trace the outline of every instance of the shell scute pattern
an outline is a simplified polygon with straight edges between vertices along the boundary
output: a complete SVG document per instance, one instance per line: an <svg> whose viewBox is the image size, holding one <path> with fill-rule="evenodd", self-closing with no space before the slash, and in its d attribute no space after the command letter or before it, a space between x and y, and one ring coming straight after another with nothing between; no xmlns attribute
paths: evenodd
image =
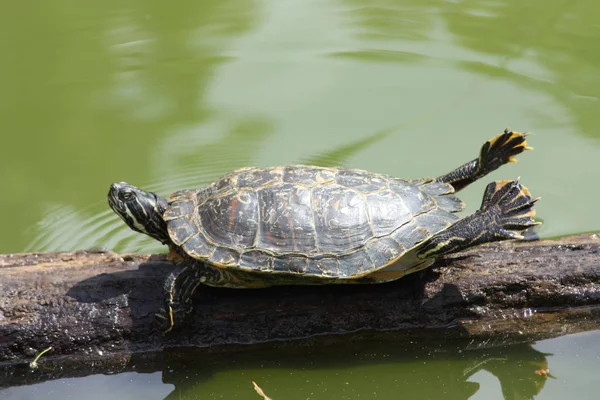
<svg viewBox="0 0 600 400"><path fill-rule="evenodd" d="M389 182L390 188L405 204L410 214L415 215L428 211L435 207L436 205L432 197L420 190L416 185L411 182L398 179L394 179Z"/></svg>
<svg viewBox="0 0 600 400"><path fill-rule="evenodd" d="M361 275L369 271L373 271L377 268L369 257L365 251L360 250L339 257L340 263L341 277L350 277L356 275Z"/></svg>
<svg viewBox="0 0 600 400"><path fill-rule="evenodd" d="M242 253L240 262L240 266L242 269L262 271L263 272L272 272L274 269L274 260L273 256L263 251L257 250L249 250Z"/></svg>
<svg viewBox="0 0 600 400"><path fill-rule="evenodd" d="M433 180L420 180L422 181L416 182L421 190L431 196L440 196L446 194L450 194L454 193L454 188L450 184L442 182L438 182Z"/></svg>
<svg viewBox="0 0 600 400"><path fill-rule="evenodd" d="M284 183L309 187L314 187L314 186L334 181L336 177L336 171L331 169L318 167L304 167L300 166L292 167L283 167L283 174L282 178Z"/></svg>
<svg viewBox="0 0 600 400"><path fill-rule="evenodd" d="M419 226L425 228L432 234L446 228L459 219L454 214L449 214L443 210L436 208L424 214L417 216L415 220Z"/></svg>
<svg viewBox="0 0 600 400"><path fill-rule="evenodd" d="M169 199L172 201L186 200L187 199L192 195L197 192L196 190L186 189L182 190L180 190L173 193L169 195Z"/></svg>
<svg viewBox="0 0 600 400"><path fill-rule="evenodd" d="M239 265L240 257L240 252L234 249L225 247L216 247L212 254L208 257L208 262L212 264L220 267L235 266Z"/></svg>
<svg viewBox="0 0 600 400"><path fill-rule="evenodd" d="M241 190L236 192L232 191L219 196L209 198L203 203L197 207L197 212L195 215L199 226L201 226L206 234L213 243L235 248L239 249L253 246L255 242L258 230L258 195L256 191L246 190Z"/></svg>
<svg viewBox="0 0 600 400"><path fill-rule="evenodd" d="M186 253L190 255L195 258L208 258L212 255L216 248L213 244L208 243L205 238L201 233L197 233L190 238L184 243L182 247Z"/></svg>
<svg viewBox="0 0 600 400"><path fill-rule="evenodd" d="M285 255L278 257L274 258L273 262L274 266L274 271L277 272L289 273L298 274L306 274L308 270L308 258L304 256L296 255Z"/></svg>
<svg viewBox="0 0 600 400"><path fill-rule="evenodd" d="M230 190L233 188L237 187L237 182L238 176L242 174L245 171L250 170L250 168L244 168L244 169L236 171L230 173L225 175L219 179L214 182L205 189L209 195L209 197L212 196L217 195Z"/></svg>
<svg viewBox="0 0 600 400"><path fill-rule="evenodd" d="M388 235L399 226L404 224L410 220L413 215L406 204L403 199L394 192L388 189L366 195L366 202L373 230L373 234L378 237Z"/></svg>
<svg viewBox="0 0 600 400"><path fill-rule="evenodd" d="M405 248L410 250L417 244L428 238L434 233L438 231L438 227L443 224L449 224L459 219L456 216L438 209L415 216L411 221L401 227L389 236L396 240ZM435 226L430 225L435 223Z"/></svg>
<svg viewBox="0 0 600 400"><path fill-rule="evenodd" d="M348 249L355 248L361 245L373 235L365 201L357 192L342 186L333 186L331 187L320 187L313 190L313 197L314 222L317 235L317 247L321 253L336 252L342 249Z"/></svg>
<svg viewBox="0 0 600 400"><path fill-rule="evenodd" d="M361 193L371 193L379 190L383 190L388 188L387 180L382 175L366 172L368 171L356 170L340 170L336 176L336 181L339 185L351 188L360 192Z"/></svg>
<svg viewBox="0 0 600 400"><path fill-rule="evenodd" d="M237 187L241 189L246 188L254 189L261 188L280 183L282 182L283 170L281 169L263 169L253 168L241 172L237 177Z"/></svg>
<svg viewBox="0 0 600 400"><path fill-rule="evenodd" d="M309 258L308 263L309 263L308 272L309 274L317 276L336 277L341 276L340 263L339 259L332 257L324 257L320 258Z"/></svg>
<svg viewBox="0 0 600 400"><path fill-rule="evenodd" d="M364 274L383 267L395 261L408 250L458 219L450 213L463 209L463 203L455 197L451 186L429 180L408 181L358 170L341 170L316 167L293 166L268 168L248 168L232 172L202 190L176 192L165 215L171 237L190 256L223 268L238 267L245 270L344 278Z"/></svg>
<svg viewBox="0 0 600 400"><path fill-rule="evenodd" d="M183 245L184 243L198 232L197 227L186 218L180 218L174 220L168 221L168 229L170 236L175 244L179 246Z"/></svg>
<svg viewBox="0 0 600 400"><path fill-rule="evenodd" d="M451 213L463 211L465 208L465 203L457 197L453 195L444 195L435 197L436 204L441 209Z"/></svg>
<svg viewBox="0 0 600 400"><path fill-rule="evenodd" d="M406 251L405 247L391 237L385 237L375 240L371 240L366 247L366 251L374 265L384 266L389 264L402 255Z"/></svg>
<svg viewBox="0 0 600 400"><path fill-rule="evenodd" d="M267 188L258 191L258 208L260 208L260 225L257 240L257 247L280 253L286 252L305 251L315 248L317 237L317 231L313 222L313 210L311 206L311 192L307 188L290 184L280 184L275 191Z"/></svg>
<svg viewBox="0 0 600 400"><path fill-rule="evenodd" d="M448 212L458 212L464 210L465 206L464 202L454 195L454 189L450 184L431 180L423 180L423 185L419 185L419 189L425 193L435 198L437 206Z"/></svg>
<svg viewBox="0 0 600 400"><path fill-rule="evenodd" d="M186 200L179 201L175 203L168 209L166 211L163 215L163 220L168 221L181 218L194 213L195 209L195 203L190 199Z"/></svg>
<svg viewBox="0 0 600 400"><path fill-rule="evenodd" d="M340 263L340 278L347 278L356 275L362 275L366 272L375 270L373 263L365 251L359 250L339 257Z"/></svg>

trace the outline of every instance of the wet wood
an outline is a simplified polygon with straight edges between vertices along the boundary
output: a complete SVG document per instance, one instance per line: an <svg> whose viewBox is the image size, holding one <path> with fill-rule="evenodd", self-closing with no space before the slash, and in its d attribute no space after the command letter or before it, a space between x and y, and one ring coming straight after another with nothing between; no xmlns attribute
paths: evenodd
<svg viewBox="0 0 600 400"><path fill-rule="evenodd" d="M127 255L99 251L93 252L51 253L0 255L0 364L30 361L43 349L52 346L50 357L69 356L121 360L131 354L182 346L225 348L232 344L251 344L343 333L363 335L367 332L386 331L398 341L467 338L476 346L523 342L600 328L600 237L594 233L551 240L522 243L504 243L485 246L440 260L432 268L388 284L369 285L291 287L240 290L200 287L194 299L195 309L185 327L164 337L158 330L153 316L162 305L162 284L173 265L162 256Z"/></svg>

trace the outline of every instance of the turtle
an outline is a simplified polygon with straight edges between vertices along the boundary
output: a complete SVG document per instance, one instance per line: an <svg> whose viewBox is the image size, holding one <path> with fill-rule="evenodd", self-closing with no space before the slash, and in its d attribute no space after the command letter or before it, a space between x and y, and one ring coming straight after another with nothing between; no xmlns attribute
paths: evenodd
<svg viewBox="0 0 600 400"><path fill-rule="evenodd" d="M228 173L202 189L185 189L172 193L168 199L124 182L111 184L107 202L132 230L146 234L169 247L169 258L176 261L176 266L166 279L164 286L165 305L162 313L157 314L166 334L179 324L192 309L192 296L198 285L235 288L261 288L279 285L312 285L389 282L428 267L439 257L489 242L524 238L523 233L538 224L533 206L538 201L518 179L491 182L486 186L480 208L473 214L460 219L457 215L466 205L454 194L507 162L516 162L515 155L532 148L527 146L526 134L507 129L483 144L477 158L438 178L404 179L363 170L300 165L244 168Z"/></svg>

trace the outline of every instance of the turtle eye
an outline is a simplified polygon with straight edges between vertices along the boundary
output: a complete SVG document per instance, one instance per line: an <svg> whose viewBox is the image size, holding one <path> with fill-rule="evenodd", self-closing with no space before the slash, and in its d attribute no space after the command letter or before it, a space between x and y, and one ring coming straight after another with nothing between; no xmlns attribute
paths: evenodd
<svg viewBox="0 0 600 400"><path fill-rule="evenodd" d="M118 195L120 200L123 201L129 201L133 199L134 197L134 193L131 191L128 190L124 191L120 191Z"/></svg>

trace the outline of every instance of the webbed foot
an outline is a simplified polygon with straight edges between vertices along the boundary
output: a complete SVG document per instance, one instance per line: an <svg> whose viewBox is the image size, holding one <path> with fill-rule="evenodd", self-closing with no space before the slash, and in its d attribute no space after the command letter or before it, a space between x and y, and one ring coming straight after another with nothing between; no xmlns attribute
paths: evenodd
<svg viewBox="0 0 600 400"><path fill-rule="evenodd" d="M503 240L514 239L525 240L524 232L542 223L534 220L535 212L533 206L540 198L532 198L528 189L520 184L519 179L511 181L506 180L489 183L485 190L481 207L477 212L460 220L444 230L432 236L418 252L418 257L424 259L460 251L480 244Z"/></svg>
<svg viewBox="0 0 600 400"><path fill-rule="evenodd" d="M517 163L515 156L526 150L533 150L533 148L527 146L526 137L530 133L522 133L505 129L504 132L485 142L480 151L478 162L478 168L476 175L483 176L495 170L508 162Z"/></svg>

